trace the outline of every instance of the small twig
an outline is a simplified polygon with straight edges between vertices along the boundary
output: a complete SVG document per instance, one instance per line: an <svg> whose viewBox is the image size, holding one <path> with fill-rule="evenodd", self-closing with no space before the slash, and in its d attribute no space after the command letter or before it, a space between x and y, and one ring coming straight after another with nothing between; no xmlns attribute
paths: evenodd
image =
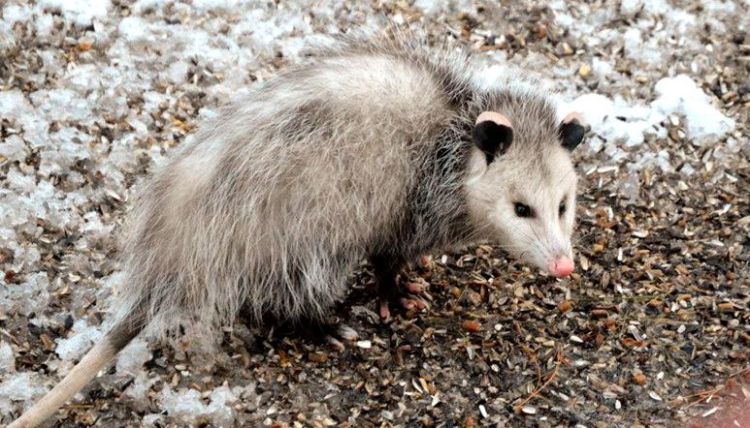
<svg viewBox="0 0 750 428"><path fill-rule="evenodd" d="M561 350L562 349L558 348L555 365L552 372L544 383L533 391L533 392L520 403L514 407L514 411L518 413L521 411L522 407L534 398L538 396L541 391L548 386L551 382L557 378L557 374L561 365L562 365Z"/></svg>
<svg viewBox="0 0 750 428"><path fill-rule="evenodd" d="M742 369L735 373L730 375L730 378L733 378L741 376L741 375L750 374L750 367L749 367Z"/></svg>
<svg viewBox="0 0 750 428"><path fill-rule="evenodd" d="M694 406L713 397L716 393L717 394L722 391L725 387L723 384L715 388L702 391L692 394L685 396L681 396L669 402L672 403L684 400L688 400L694 397L699 397L699 398L691 402L684 407L686 409Z"/></svg>
<svg viewBox="0 0 750 428"><path fill-rule="evenodd" d="M681 396L671 402L684 400L688 400L694 397L700 397L685 406L686 409L694 406L710 399L721 392L726 388L726 382L724 385L720 385L714 388L702 391L692 394L685 396ZM750 366L737 372L733 374L728 377L727 382L735 378L743 375L750 372Z"/></svg>
<svg viewBox="0 0 750 428"><path fill-rule="evenodd" d="M712 398L722 390L725 388L721 387L713 391L709 391L707 396L701 397L695 400L684 407L684 409L687 409L699 404L705 401L706 402Z"/></svg>

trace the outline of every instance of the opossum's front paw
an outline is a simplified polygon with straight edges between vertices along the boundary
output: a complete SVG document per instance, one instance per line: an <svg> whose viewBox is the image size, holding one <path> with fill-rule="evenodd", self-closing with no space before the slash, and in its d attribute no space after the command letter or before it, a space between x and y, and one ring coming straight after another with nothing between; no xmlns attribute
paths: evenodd
<svg viewBox="0 0 750 428"><path fill-rule="evenodd" d="M390 290L384 297L382 294L379 302L379 312L382 322L387 323L391 321L393 317L391 311L392 307L402 310L408 314L430 308L426 298L430 297L426 293L424 284L411 282L402 287L394 287L396 290Z"/></svg>
<svg viewBox="0 0 750 428"><path fill-rule="evenodd" d="M402 309L408 312L416 311L428 308L429 306L427 302L418 298L399 298L399 304ZM379 312L382 322L387 323L392 320L391 309L390 311L391 302L387 300L381 300L379 304Z"/></svg>

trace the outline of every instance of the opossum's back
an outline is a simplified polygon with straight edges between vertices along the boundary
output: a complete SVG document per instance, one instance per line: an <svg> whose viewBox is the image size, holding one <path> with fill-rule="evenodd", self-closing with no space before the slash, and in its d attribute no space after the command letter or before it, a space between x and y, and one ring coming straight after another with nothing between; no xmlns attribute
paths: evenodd
<svg viewBox="0 0 750 428"><path fill-rule="evenodd" d="M426 71L410 63L377 54L328 59L313 67L298 70L269 83L266 87L229 110L214 127L199 134L195 145L186 149L175 161L167 175L171 185L169 206L177 209L174 218L181 219L186 215L215 227L231 226L270 244L293 237L298 240L330 238L339 241L369 239L368 233L386 226L402 208L418 168L420 153L451 115L438 86ZM221 216L229 216L227 224L217 225Z"/></svg>

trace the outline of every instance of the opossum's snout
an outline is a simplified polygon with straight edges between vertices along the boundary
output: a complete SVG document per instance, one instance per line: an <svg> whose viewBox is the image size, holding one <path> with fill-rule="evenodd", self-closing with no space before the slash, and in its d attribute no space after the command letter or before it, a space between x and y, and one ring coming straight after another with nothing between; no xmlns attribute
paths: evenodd
<svg viewBox="0 0 750 428"><path fill-rule="evenodd" d="M520 247L515 251L510 252L522 260L538 268L547 274L559 279L569 277L575 270L575 263L572 256L572 252L565 223L552 229L548 229L539 224L529 224L524 232L520 232L527 236L533 236L520 241ZM509 236L514 240L520 236ZM522 230L524 226L520 226L517 230Z"/></svg>
<svg viewBox="0 0 750 428"><path fill-rule="evenodd" d="M556 259L550 262L548 266L549 272L557 278L564 278L570 275L574 270L574 263L572 259L568 257L564 256Z"/></svg>

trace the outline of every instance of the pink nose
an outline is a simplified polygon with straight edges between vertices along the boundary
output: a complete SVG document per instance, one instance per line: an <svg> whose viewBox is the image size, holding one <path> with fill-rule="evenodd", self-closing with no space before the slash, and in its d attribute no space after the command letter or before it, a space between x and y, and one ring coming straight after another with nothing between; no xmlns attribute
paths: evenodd
<svg viewBox="0 0 750 428"><path fill-rule="evenodd" d="M570 258L566 257L561 257L549 263L549 267L550 273L557 278L563 278L569 276L574 270L574 263Z"/></svg>

